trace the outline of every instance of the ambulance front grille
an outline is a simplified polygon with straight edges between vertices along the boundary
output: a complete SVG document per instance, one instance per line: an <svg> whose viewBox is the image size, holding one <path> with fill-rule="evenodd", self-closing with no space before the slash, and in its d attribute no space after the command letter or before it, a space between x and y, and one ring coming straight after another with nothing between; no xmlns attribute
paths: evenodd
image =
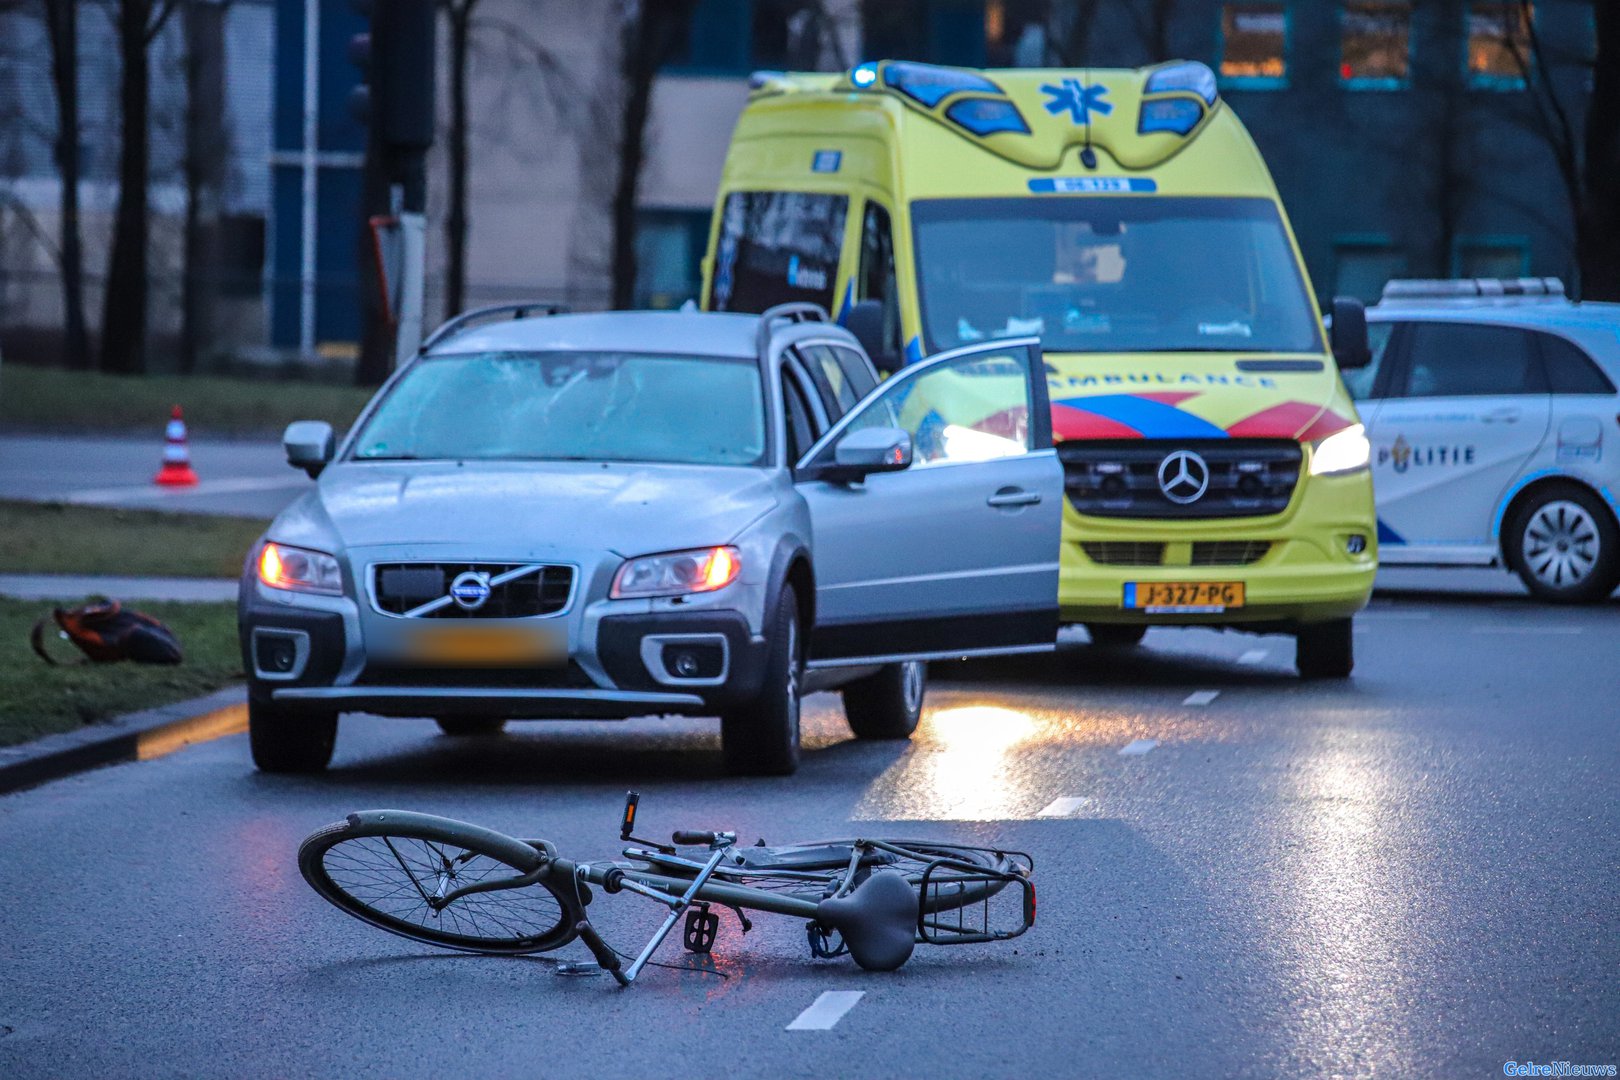
<svg viewBox="0 0 1620 1080"><path fill-rule="evenodd" d="M1206 440L1075 440L1059 443L1056 451L1064 467L1066 494L1077 513L1098 517L1190 520L1277 515L1287 508L1299 481L1302 458L1300 444L1292 440L1244 439L1214 439ZM1160 469L1178 451L1190 451L1198 460L1179 459L1196 475L1201 461L1208 485L1193 498L1179 502L1171 498L1160 484ZM1179 461L1170 461L1166 470L1173 478L1180 475ZM1176 493L1185 499L1197 486L1181 484Z"/></svg>

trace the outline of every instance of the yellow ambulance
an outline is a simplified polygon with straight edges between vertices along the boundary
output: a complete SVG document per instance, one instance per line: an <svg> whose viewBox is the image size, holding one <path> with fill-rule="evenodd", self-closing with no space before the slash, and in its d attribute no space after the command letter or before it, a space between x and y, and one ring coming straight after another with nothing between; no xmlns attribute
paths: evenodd
<svg viewBox="0 0 1620 1080"><path fill-rule="evenodd" d="M704 262L704 308L755 313L786 301L819 303L856 334L881 370L977 342L1035 334L1042 341L1067 496L1060 559L1060 606L1064 622L1085 624L1095 643L1124 647L1140 641L1147 627L1204 625L1295 636L1297 669L1306 677L1346 677L1353 666L1351 620L1369 598L1376 566L1377 535L1367 440L1338 370L1369 364L1365 314L1355 301L1335 300L1329 340L1274 182L1250 137L1202 63L1175 62L1137 70L976 70L883 60L840 74L759 74L730 144Z"/></svg>

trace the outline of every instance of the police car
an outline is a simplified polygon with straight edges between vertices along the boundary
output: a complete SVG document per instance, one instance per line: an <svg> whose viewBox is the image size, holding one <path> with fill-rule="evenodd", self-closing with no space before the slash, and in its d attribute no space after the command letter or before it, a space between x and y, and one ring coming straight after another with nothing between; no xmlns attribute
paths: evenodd
<svg viewBox="0 0 1620 1080"><path fill-rule="evenodd" d="M1371 366L1344 374L1370 436L1381 562L1386 565L1505 566L1517 574L1536 597L1555 602L1592 602L1608 596L1620 582L1620 416L1620 304L1572 302L1557 279L1396 280L1386 286L1381 301L1367 312L1374 356Z"/></svg>

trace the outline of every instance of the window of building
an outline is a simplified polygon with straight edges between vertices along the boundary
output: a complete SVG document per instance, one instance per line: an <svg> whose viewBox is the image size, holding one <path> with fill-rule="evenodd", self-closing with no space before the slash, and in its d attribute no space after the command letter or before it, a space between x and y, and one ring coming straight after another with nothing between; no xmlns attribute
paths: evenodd
<svg viewBox="0 0 1620 1080"><path fill-rule="evenodd" d="M1527 236L1488 236L1484 237L1463 237L1456 242L1453 263L1453 276L1468 278L1516 278L1528 275L1530 263L1530 245Z"/></svg>
<svg viewBox="0 0 1620 1080"><path fill-rule="evenodd" d="M1287 6L1281 3L1226 3L1221 9L1221 51L1218 70L1225 85L1241 88L1278 88L1286 85L1290 24Z"/></svg>
<svg viewBox="0 0 1620 1080"><path fill-rule="evenodd" d="M1385 284L1393 278L1404 276L1407 266L1406 254L1382 236L1338 238L1334 245L1334 271L1332 295L1353 297L1370 304L1380 299Z"/></svg>
<svg viewBox="0 0 1620 1080"><path fill-rule="evenodd" d="M987 0L883 0L860 4L863 57L868 60L901 59L948 65L982 67L987 65L987 21L990 16ZM1003 34L1007 24L1005 4L1002 10Z"/></svg>
<svg viewBox="0 0 1620 1080"><path fill-rule="evenodd" d="M831 310L848 209L847 196L794 192L732 192L723 204L709 307L714 310L759 313L776 304L788 302L811 302Z"/></svg>
<svg viewBox="0 0 1620 1080"><path fill-rule="evenodd" d="M642 210L639 215L636 239L637 255L636 306L647 309L676 309L687 300L697 298L701 289L700 264L708 232L709 212L704 210Z"/></svg>
<svg viewBox="0 0 1620 1080"><path fill-rule="evenodd" d="M1340 79L1349 87L1370 89L1393 89L1406 85L1408 78L1411 7L1409 3L1363 2L1352 1L1345 4L1342 13Z"/></svg>
<svg viewBox="0 0 1620 1080"><path fill-rule="evenodd" d="M674 74L741 76L759 69L805 70L818 68L824 28L819 6L810 0L700 0L693 14L689 38L665 67Z"/></svg>
<svg viewBox="0 0 1620 1080"><path fill-rule="evenodd" d="M1530 34L1533 8L1530 4L1509 2L1469 3L1467 19L1466 66L1471 84L1482 88L1515 89L1524 87L1530 54Z"/></svg>

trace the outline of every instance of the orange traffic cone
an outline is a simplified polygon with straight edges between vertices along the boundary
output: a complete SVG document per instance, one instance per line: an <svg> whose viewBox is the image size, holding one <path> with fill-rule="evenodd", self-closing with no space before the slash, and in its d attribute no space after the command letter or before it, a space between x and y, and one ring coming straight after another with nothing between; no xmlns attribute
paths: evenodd
<svg viewBox="0 0 1620 1080"><path fill-rule="evenodd" d="M166 428L166 439L161 468L154 478L154 483L165 486L194 486L199 481L190 463L186 429L181 407L177 404L172 407L171 417Z"/></svg>

